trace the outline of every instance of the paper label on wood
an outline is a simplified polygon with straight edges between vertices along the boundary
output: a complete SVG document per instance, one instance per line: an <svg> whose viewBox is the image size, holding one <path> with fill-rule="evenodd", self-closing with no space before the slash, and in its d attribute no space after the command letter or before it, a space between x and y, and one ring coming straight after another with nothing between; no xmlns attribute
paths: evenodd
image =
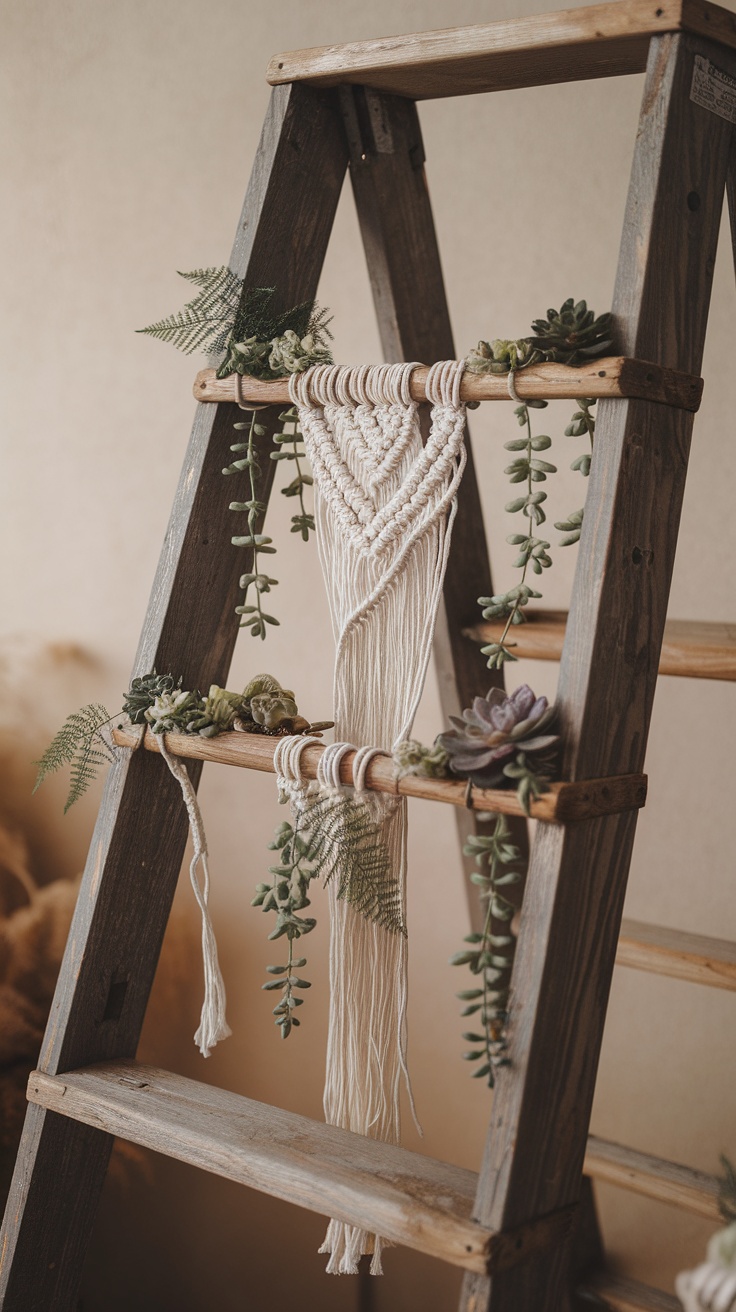
<svg viewBox="0 0 736 1312"><path fill-rule="evenodd" d="M718 68L707 57L696 55L694 59L694 68L690 96L691 100L731 123L736 123L736 80Z"/></svg>

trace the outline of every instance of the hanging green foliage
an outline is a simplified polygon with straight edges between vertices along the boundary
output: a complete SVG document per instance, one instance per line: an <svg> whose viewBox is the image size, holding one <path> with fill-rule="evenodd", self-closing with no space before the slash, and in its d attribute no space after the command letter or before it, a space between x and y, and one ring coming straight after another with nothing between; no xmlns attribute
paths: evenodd
<svg viewBox="0 0 736 1312"><path fill-rule="evenodd" d="M482 820L494 821L493 833L469 838L463 850L466 855L474 857L478 870L471 875L471 881L480 888L480 900L486 904L483 929L465 937L464 942L468 945L450 959L452 966L467 966L478 982L456 995L465 1005L461 1013L463 1019L472 1017L478 1028L464 1033L463 1040L473 1046L463 1054L466 1061L480 1064L473 1069L473 1077L486 1080L489 1087L494 1087L494 1071L509 1062L506 1055L509 988L517 939L509 928L516 909L505 895L505 890L521 881L521 871L510 868L520 863L520 851L510 840L510 831L504 815L481 815Z"/></svg>
<svg viewBox="0 0 736 1312"><path fill-rule="evenodd" d="M506 592L478 599L485 620L506 621L499 639L481 648L491 670L516 659L509 636L512 627L525 622L524 609L531 600L542 600L542 594L527 581L531 573L538 577L552 565L551 544L536 532L545 523L547 492L540 487L558 468L539 454L551 447L550 435L532 433L531 410L547 408L545 400L526 400L513 411L525 434L504 444L515 457L505 471L511 484L526 484L525 492L509 501L504 509L511 514L520 514L529 521L525 530L510 535L506 540L519 551L513 566L521 570L521 580ZM546 318L533 321L531 336L513 341L480 341L467 358L466 367L470 373L510 374L542 361L573 365L599 357L613 348L611 313L597 317L584 300L576 303L569 297L559 310L548 309ZM570 467L587 477L590 471L595 427L592 398L583 398L564 432L569 436L589 436L591 450L577 457ZM565 534L559 546L576 544L581 534L584 509L572 511L565 520L554 523L556 528Z"/></svg>
<svg viewBox="0 0 736 1312"><path fill-rule="evenodd" d="M71 767L70 789L64 808L65 813L87 790L103 764L109 764L114 758L114 749L103 736L102 731L113 719L102 704L89 704L69 716L37 763L38 771L34 792L50 774L70 763Z"/></svg>

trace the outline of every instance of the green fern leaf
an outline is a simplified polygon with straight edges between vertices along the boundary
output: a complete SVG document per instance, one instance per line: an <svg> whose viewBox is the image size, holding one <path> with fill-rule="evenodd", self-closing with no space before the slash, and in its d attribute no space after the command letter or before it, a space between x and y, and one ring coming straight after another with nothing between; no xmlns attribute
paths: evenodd
<svg viewBox="0 0 736 1312"><path fill-rule="evenodd" d="M305 818L310 830L309 859L313 866L313 876L321 877L326 884L336 876L338 880L337 896L354 906L359 913L390 931L406 935L400 886L391 865L390 857L366 804L350 797L330 795L313 800Z"/></svg>
<svg viewBox="0 0 736 1312"><path fill-rule="evenodd" d="M114 753L100 734L100 729L112 719L103 704L90 704L71 714L37 763L38 771L34 792L48 776L67 764L72 765L70 791L64 808L65 812L81 797L95 777L100 766L114 759Z"/></svg>
<svg viewBox="0 0 736 1312"><path fill-rule="evenodd" d="M230 335L238 308L243 282L226 266L204 269L199 269L179 275L201 288L199 294L175 314L137 331L170 343L188 355L200 350L217 355L223 350Z"/></svg>

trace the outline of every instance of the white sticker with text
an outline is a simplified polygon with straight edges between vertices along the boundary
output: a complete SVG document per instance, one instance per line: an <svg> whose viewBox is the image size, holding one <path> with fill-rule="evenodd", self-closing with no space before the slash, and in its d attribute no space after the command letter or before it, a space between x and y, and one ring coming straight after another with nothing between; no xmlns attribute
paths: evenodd
<svg viewBox="0 0 736 1312"><path fill-rule="evenodd" d="M716 67L708 58L696 54L694 58L694 69L690 96L691 100L721 117L731 123L736 123L736 80Z"/></svg>

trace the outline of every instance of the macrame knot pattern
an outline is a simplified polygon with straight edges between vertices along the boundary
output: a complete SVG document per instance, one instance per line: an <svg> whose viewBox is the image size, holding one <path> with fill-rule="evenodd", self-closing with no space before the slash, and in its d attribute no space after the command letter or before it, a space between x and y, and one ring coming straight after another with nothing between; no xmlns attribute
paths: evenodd
<svg viewBox="0 0 736 1312"><path fill-rule="evenodd" d="M425 390L431 409L431 429L426 445L422 445L418 408L409 391L414 363L351 367L319 366L290 378L289 387L314 475L317 539L335 638L334 712L336 744L322 755L317 786L320 796L345 794L340 781L340 762L353 743L361 745L353 768L356 787L379 829L396 875L392 895L400 902L399 928L406 923L406 801L362 792L368 760L375 750L390 752L409 735L425 681L456 510L456 496L465 463L465 410L459 398L464 362L446 360L431 367ZM398 1143L400 1132L400 1086L403 1078L414 1113L407 1068L407 942L405 934L358 913L351 902L339 896L341 879L331 877L327 887L330 912L330 1006L324 1107L327 1122L387 1142ZM332 1219L322 1250L330 1254L329 1273L356 1273L361 1254L372 1252L371 1272L380 1274L382 1239ZM305 803L306 785L298 779L297 749L278 745L279 787L297 808Z"/></svg>

